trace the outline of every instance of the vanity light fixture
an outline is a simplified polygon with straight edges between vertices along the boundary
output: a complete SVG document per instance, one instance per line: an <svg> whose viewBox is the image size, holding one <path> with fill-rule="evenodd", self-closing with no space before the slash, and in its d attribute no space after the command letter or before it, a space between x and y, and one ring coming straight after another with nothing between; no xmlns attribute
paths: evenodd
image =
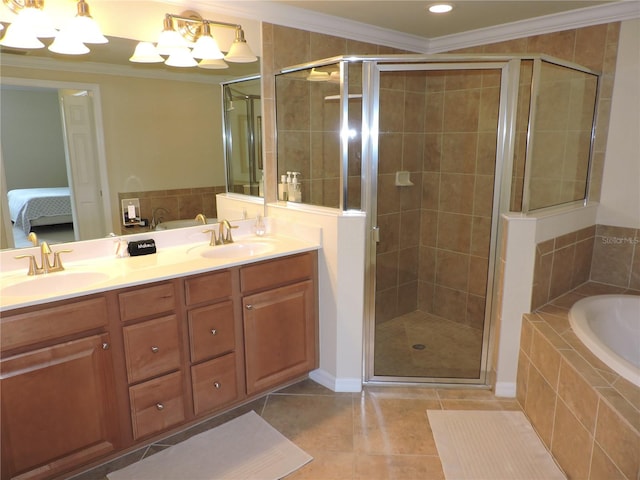
<svg viewBox="0 0 640 480"><path fill-rule="evenodd" d="M429 6L428 8L429 12L438 14L441 13L446 13L450 12L453 8L453 5L444 3L440 3L442 4L434 4Z"/></svg>
<svg viewBox="0 0 640 480"><path fill-rule="evenodd" d="M97 23L90 15L89 6L85 0L78 0L77 5L77 14L65 24L59 32L55 29L50 19L44 10L44 0L24 0L23 4L17 0L2 0L17 16L16 20L10 24L4 36L0 41L0 45L8 47L26 49L37 49L46 46L38 39L56 37L48 49L56 53L75 55L88 53L89 49L84 43L95 44L107 43L108 39L102 34Z"/></svg>
<svg viewBox="0 0 640 480"><path fill-rule="evenodd" d="M140 42L129 61L136 63L158 63L163 62L167 65L177 67L189 67L196 66L206 69L218 69L229 68L225 61L239 63L247 63L256 61L257 57L251 50L244 37L244 32L241 25L228 23L205 19L195 11L186 11L178 15L166 13L163 23L163 29L154 48L150 42ZM211 26L216 26L235 29L235 38L226 55L220 50L217 42L211 33Z"/></svg>

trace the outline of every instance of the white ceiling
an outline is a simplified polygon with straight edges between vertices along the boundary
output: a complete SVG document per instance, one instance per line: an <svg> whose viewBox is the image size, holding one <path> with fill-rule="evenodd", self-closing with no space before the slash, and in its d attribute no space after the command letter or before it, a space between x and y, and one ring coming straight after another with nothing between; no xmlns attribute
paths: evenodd
<svg viewBox="0 0 640 480"><path fill-rule="evenodd" d="M360 0L351 1L271 0L276 3L346 19L430 39L540 17L562 13L609 3L613 3L617 0L598 0L576 1L554 0L549 1L541 0L494 1L472 0L459 1L413 0L370 1ZM431 14L426 8L435 3L449 3L455 8L448 14Z"/></svg>

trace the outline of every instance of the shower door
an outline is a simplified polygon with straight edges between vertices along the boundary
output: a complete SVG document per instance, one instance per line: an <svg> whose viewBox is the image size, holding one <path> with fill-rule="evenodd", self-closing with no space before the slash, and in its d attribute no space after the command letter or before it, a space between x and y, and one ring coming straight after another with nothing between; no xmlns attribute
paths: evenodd
<svg viewBox="0 0 640 480"><path fill-rule="evenodd" d="M372 232L367 251L369 265L365 378L366 382L486 383L486 372L494 256L500 180L503 135L498 135L506 124L505 105L507 63L389 64L371 62L364 65L365 95L364 122L370 121L371 140L362 152L369 157L370 192L363 197Z"/></svg>

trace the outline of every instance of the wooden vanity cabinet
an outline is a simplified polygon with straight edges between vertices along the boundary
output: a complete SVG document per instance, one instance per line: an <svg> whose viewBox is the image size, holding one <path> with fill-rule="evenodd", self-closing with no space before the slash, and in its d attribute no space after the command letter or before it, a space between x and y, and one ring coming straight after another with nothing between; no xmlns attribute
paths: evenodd
<svg viewBox="0 0 640 480"><path fill-rule="evenodd" d="M85 465L94 464L187 425L224 410L302 376L317 367L317 252L311 252L205 273L7 312L0 317L0 376L2 480L58 478Z"/></svg>
<svg viewBox="0 0 640 480"><path fill-rule="evenodd" d="M115 383L110 335L106 331L108 314L106 300L100 295L89 299L72 302L66 301L47 308L25 309L3 315L1 321L3 332L2 360L0 359L2 479L17 478L31 479L50 478L74 467L106 455L119 448L120 433L114 388Z"/></svg>
<svg viewBox="0 0 640 480"><path fill-rule="evenodd" d="M241 288L243 293L242 304L246 368L245 366L247 394L251 395L264 391L305 374L317 367L318 363L316 343L317 339L317 312L316 277L317 259L316 252L312 252L246 266L240 269Z"/></svg>

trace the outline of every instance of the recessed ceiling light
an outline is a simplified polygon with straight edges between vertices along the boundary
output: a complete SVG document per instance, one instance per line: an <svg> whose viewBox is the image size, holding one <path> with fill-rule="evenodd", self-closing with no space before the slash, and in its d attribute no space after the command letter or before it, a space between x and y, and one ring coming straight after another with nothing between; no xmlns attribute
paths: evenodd
<svg viewBox="0 0 640 480"><path fill-rule="evenodd" d="M450 4L434 4L430 6L429 5L428 10L432 13L445 13L450 12L453 8L454 7Z"/></svg>

